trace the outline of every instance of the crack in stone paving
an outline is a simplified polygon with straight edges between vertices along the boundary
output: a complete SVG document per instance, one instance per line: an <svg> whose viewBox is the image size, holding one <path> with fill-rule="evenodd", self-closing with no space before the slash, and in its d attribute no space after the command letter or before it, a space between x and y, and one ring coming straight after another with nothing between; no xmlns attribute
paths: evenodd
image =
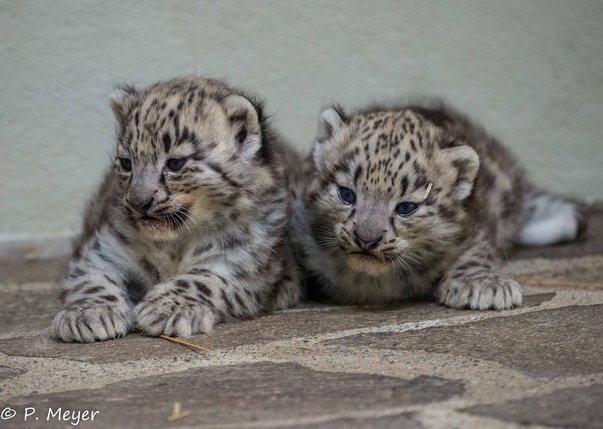
<svg viewBox="0 0 603 429"><path fill-rule="evenodd" d="M427 404L422 404L400 407L389 407L376 410L363 410L359 411L353 410L342 413L324 414L317 416L283 419L259 420L251 422L240 422L231 424L203 425L204 429L252 429L292 427L299 427L322 424L344 420L361 420L407 414L414 420L426 427L434 429L450 429L452 418L456 423L454 427L460 427L464 429L481 428L496 429L525 428L525 425L512 423L482 416L476 416L461 412L454 409L442 406L445 402ZM552 429L552 427L539 425L531 425L531 429ZM186 426L179 426L179 429L195 429L200 426Z"/></svg>
<svg viewBox="0 0 603 429"><path fill-rule="evenodd" d="M484 416L476 416L442 407L436 406L430 406L416 412L412 417L425 427L433 429L450 429L452 421L454 423L454 427L466 429L516 429L525 429L527 425L520 423L514 423ZM532 424L528 427L532 429L553 429L552 427Z"/></svg>
<svg viewBox="0 0 603 429"><path fill-rule="evenodd" d="M318 416L284 419L261 420L250 422L241 422L232 424L204 425L203 428L212 429L233 429L237 428L246 429L269 428L294 427L333 422L342 419L346 419L350 418L359 420L380 417L394 416L410 412L415 412L421 409L421 404L416 406L396 407L381 408L376 410L349 411L345 413L323 414ZM191 429L198 428L198 426L182 426L178 429Z"/></svg>

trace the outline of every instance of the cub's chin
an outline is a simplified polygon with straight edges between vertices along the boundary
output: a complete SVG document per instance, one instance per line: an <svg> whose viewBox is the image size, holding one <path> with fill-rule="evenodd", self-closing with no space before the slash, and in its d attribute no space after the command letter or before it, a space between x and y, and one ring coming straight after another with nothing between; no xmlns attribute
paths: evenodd
<svg viewBox="0 0 603 429"><path fill-rule="evenodd" d="M181 227L180 225L176 225L172 222L170 222L165 218L160 218L144 217L136 221L137 228L140 233L141 234L149 239L156 241L167 241L172 240L178 237Z"/></svg>
<svg viewBox="0 0 603 429"><path fill-rule="evenodd" d="M390 264L376 257L366 253L351 253L346 256L347 264L355 271L362 272L373 276L377 276L386 272L390 269Z"/></svg>

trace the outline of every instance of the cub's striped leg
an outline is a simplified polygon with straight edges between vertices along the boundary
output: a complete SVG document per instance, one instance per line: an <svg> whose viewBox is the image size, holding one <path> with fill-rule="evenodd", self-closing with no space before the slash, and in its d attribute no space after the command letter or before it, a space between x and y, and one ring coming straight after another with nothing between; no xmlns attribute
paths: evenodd
<svg viewBox="0 0 603 429"><path fill-rule="evenodd" d="M51 327L52 337L67 342L91 342L117 338L125 335L129 332L131 324L131 311L125 283L119 268L123 264L126 253L118 240L105 230L96 234L81 250L79 255L70 262L65 280L61 286L61 298L63 309L55 317Z"/></svg>
<svg viewBox="0 0 603 429"><path fill-rule="evenodd" d="M290 252L283 263L281 274L277 281L273 284L270 310L281 310L296 306L301 301L303 294L303 287L300 273L294 261L293 255Z"/></svg>
<svg viewBox="0 0 603 429"><path fill-rule="evenodd" d="M461 309L468 308L474 310L502 310L511 308L522 304L522 287L512 279L504 277L500 272L499 263L496 250L486 241L483 234L481 239L477 240L475 245L464 252L454 265L445 274L436 290L436 298L439 303L451 307Z"/></svg>
<svg viewBox="0 0 603 429"><path fill-rule="evenodd" d="M301 285L296 273L284 276L276 285L277 288L272 301L272 310L281 310L296 306L301 300L303 293Z"/></svg>

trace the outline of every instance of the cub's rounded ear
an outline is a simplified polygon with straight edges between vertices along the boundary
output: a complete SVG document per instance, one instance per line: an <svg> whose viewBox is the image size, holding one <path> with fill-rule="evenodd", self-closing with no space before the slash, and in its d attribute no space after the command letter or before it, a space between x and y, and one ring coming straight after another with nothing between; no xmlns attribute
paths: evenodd
<svg viewBox="0 0 603 429"><path fill-rule="evenodd" d="M235 143L239 146L243 154L250 157L254 156L259 150L262 144L261 126L258 112L252 103L246 98L240 95L231 95L223 99L223 105L230 124Z"/></svg>
<svg viewBox="0 0 603 429"><path fill-rule="evenodd" d="M321 113L318 123L317 134L315 141L313 153L313 158L314 162L317 167L321 164L326 149L327 141L333 137L340 129L346 125L344 113L340 107L335 106L327 109Z"/></svg>
<svg viewBox="0 0 603 429"><path fill-rule="evenodd" d="M471 193L473 189L474 181L478 172L480 164L480 160L478 155L474 149L465 144L455 144L441 150L441 156L443 156L452 170L454 179L455 195L460 200L466 199Z"/></svg>
<svg viewBox="0 0 603 429"><path fill-rule="evenodd" d="M121 133L125 127L126 121L134 102L139 94L137 89L130 85L123 85L114 89L111 95L111 100L110 105Z"/></svg>

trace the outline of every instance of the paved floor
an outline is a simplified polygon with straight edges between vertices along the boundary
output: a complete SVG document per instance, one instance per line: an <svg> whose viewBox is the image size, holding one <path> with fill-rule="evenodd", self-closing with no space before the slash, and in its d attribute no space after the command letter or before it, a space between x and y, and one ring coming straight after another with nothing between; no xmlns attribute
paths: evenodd
<svg viewBox="0 0 603 429"><path fill-rule="evenodd" d="M331 307L314 304L244 322L222 325L211 335L193 336L190 341L213 349L208 353L198 352L160 339L131 335L122 340L83 345L61 344L47 339L45 330L58 308L54 286L47 280L56 274L61 261L20 263L5 260L0 270L0 428L58 427L139 428L175 427L242 428L402 428L603 427L603 209L596 209L585 242L551 248L518 250L505 269L524 286L526 295L524 307L506 312L455 311L428 302L381 308ZM180 418L170 422L175 402L180 403Z"/></svg>

